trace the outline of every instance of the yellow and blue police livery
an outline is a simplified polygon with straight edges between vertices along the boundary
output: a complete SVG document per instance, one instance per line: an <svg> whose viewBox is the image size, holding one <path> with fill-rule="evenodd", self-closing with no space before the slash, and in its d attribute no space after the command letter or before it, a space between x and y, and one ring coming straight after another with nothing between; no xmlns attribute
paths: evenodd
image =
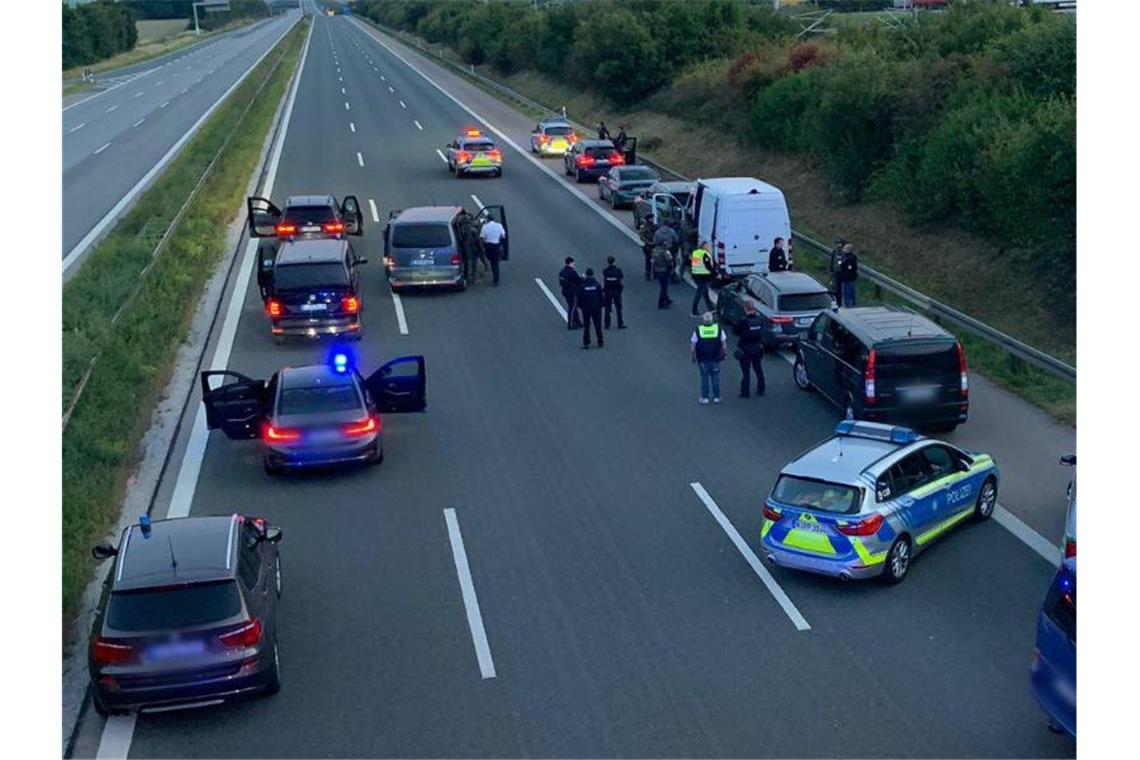
<svg viewBox="0 0 1140 760"><path fill-rule="evenodd" d="M445 147L448 170L460 178L468 174L489 174L502 177L503 159L502 152L489 137L477 128L468 128Z"/></svg>
<svg viewBox="0 0 1140 760"><path fill-rule="evenodd" d="M952 528L972 517L983 521L991 516L996 505L1000 474L992 457L922 436L910 429L847 419L838 424L834 435L784 467L763 507L761 545L768 560L776 565L837 577L845 580L878 577L895 584L906 576L914 556Z"/></svg>

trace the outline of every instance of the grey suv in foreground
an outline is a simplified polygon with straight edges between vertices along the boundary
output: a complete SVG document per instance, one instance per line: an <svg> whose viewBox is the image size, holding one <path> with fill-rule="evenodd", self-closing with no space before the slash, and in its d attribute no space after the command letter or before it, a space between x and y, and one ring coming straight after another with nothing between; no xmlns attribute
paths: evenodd
<svg viewBox="0 0 1140 760"><path fill-rule="evenodd" d="M170 519L150 522L146 515L123 531L118 548L102 543L91 550L96 559L116 558L106 593L97 614L89 650L89 665L95 710L102 714L139 710L156 711L215 704L231 698L259 693L274 693L280 689L277 638L277 614L282 585L278 546L283 532L260 518L235 514L228 516Z"/></svg>

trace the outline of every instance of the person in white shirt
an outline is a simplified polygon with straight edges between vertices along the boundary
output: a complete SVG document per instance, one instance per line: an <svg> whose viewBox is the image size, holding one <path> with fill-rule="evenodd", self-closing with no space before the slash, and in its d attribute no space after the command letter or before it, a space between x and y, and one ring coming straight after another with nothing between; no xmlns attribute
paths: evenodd
<svg viewBox="0 0 1140 760"><path fill-rule="evenodd" d="M498 222L492 219L483 225L480 232L480 240L482 241L484 250L490 263L493 277L493 285L498 287L500 280L500 271L499 267L502 251L502 244L507 234L505 228Z"/></svg>

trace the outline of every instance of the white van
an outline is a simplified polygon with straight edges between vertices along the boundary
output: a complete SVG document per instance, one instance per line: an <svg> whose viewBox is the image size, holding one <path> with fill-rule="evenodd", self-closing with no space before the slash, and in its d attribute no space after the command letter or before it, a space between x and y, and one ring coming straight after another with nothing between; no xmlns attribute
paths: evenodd
<svg viewBox="0 0 1140 760"><path fill-rule="evenodd" d="M767 272L769 251L775 238L791 239L790 217L782 190L753 177L699 179L685 211L696 239L690 241L694 247L704 240L709 241L714 259L720 268L733 276Z"/></svg>

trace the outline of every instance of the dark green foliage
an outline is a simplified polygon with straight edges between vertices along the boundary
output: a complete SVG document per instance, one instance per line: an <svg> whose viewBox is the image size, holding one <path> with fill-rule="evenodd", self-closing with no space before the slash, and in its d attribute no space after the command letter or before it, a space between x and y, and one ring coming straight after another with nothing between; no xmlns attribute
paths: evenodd
<svg viewBox="0 0 1140 760"><path fill-rule="evenodd" d="M81 5L73 9L65 5L62 9L62 69L90 64L134 47L137 37L133 14L124 5L107 2L97 2Z"/></svg>

